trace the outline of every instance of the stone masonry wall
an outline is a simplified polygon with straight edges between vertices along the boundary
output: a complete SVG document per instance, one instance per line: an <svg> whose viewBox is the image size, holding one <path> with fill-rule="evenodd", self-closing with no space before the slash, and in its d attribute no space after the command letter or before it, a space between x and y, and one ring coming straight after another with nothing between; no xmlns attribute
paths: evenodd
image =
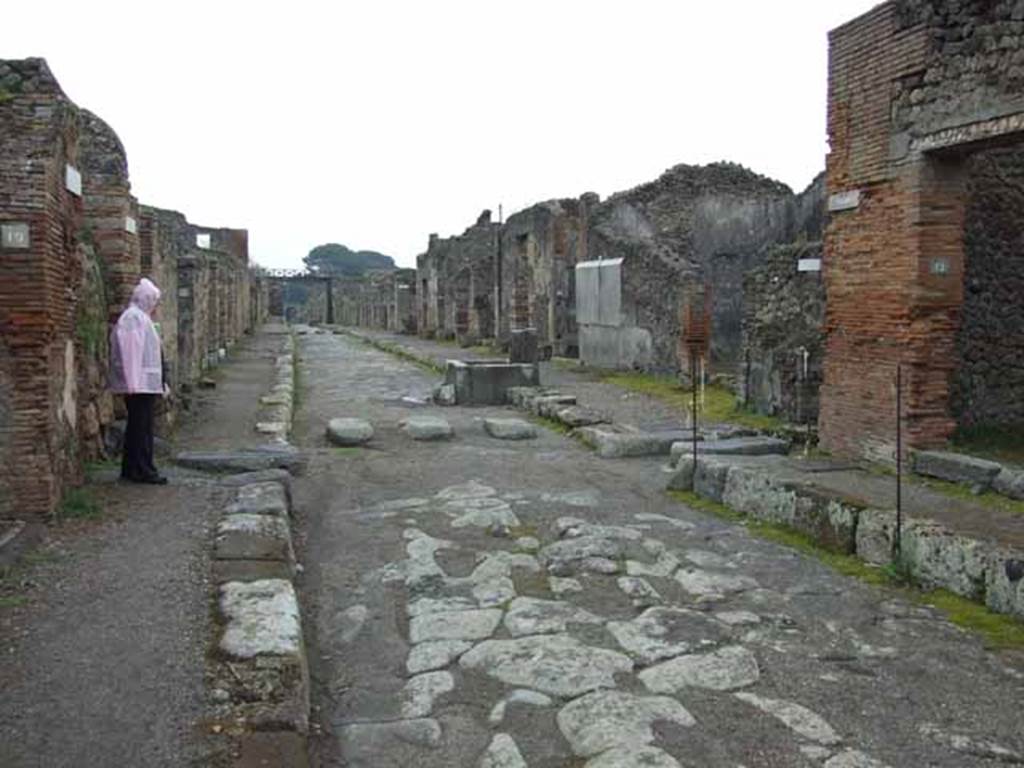
<svg viewBox="0 0 1024 768"><path fill-rule="evenodd" d="M1024 425L1024 228L1024 148L1005 148L980 152L968 160L968 204L965 234L965 293L957 344L958 366L952 389L952 409L958 425L968 427L991 425Z"/></svg>
<svg viewBox="0 0 1024 768"><path fill-rule="evenodd" d="M105 428L113 421L116 401L107 389L109 327L125 305L143 270L164 290L160 320L167 360L191 381L203 369L200 351L210 338L219 344L237 338L253 320L246 233L241 230L214 230L214 243L223 250L219 263L205 254L193 257L182 243L196 232L179 214L139 208L131 194L127 159L117 134L99 118L69 102L43 60L0 61L0 254L0 516L43 517L53 514L67 489L81 480L84 462L103 455ZM179 277L185 275L184 286L201 292L217 308L187 306L179 312Z"/></svg>
<svg viewBox="0 0 1024 768"><path fill-rule="evenodd" d="M557 355L573 355L578 349L578 333L575 315L575 265L587 257L587 207L596 200L589 196L581 200L566 199L549 201L532 206L511 216L501 230L501 279L495 271L495 296L501 296L498 312L499 341L507 343L510 330L529 327L536 328L540 348Z"/></svg>
<svg viewBox="0 0 1024 768"><path fill-rule="evenodd" d="M820 236L824 188L818 181L800 196L794 196L786 186L731 163L718 163L702 167L682 165L672 168L655 181L615 195L596 208L590 220L588 258L624 258L622 307L632 309L623 320L647 331L651 336L652 352L649 368L664 371L678 371L679 314L686 285L711 286L713 320L711 346L713 370L732 372L739 355L741 321L743 309L742 276L755 264L766 246Z"/></svg>
<svg viewBox="0 0 1024 768"><path fill-rule="evenodd" d="M1017 141L1024 126L1020 50L1024 8L1020 3L893 0L830 33L828 190L834 211L825 239L824 275L827 295L826 356L820 426L823 446L834 453L893 461L895 446L895 379L897 364L904 368L906 447L921 448L943 445L957 426L953 410L960 357L957 347L964 299L965 243L969 175L966 157L991 145Z"/></svg>
<svg viewBox="0 0 1024 768"><path fill-rule="evenodd" d="M81 478L81 463L76 449L77 401L74 336L75 298L82 284L84 250L80 242L82 207L78 154L79 110L67 99L42 59L0 62L0 223L7 235L0 245L0 365L4 370L0 377L0 411L7 419L0 426L0 491L0 514L47 515L54 509L67 484Z"/></svg>
<svg viewBox="0 0 1024 768"><path fill-rule="evenodd" d="M423 336L455 339L466 344L494 335L493 310L494 274L499 226L491 221L491 211L485 210L474 225L458 236L445 239L431 234L427 251L417 257L418 329Z"/></svg>
<svg viewBox="0 0 1024 768"><path fill-rule="evenodd" d="M800 272L797 265L801 259L821 259L821 242L795 245L775 246L768 249L761 260L743 279L744 309L742 327L742 358L738 365L737 380L741 402L760 413L781 417L790 423L816 424L818 415L818 395L821 382L824 344L824 288L819 271Z"/></svg>

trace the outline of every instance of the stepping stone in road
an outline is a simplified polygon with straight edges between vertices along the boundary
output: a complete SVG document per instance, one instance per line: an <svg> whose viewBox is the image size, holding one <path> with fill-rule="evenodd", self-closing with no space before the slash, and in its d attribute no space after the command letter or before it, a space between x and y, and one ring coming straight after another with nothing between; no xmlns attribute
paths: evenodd
<svg viewBox="0 0 1024 768"><path fill-rule="evenodd" d="M431 441L448 439L453 436L453 429L445 418L438 416L413 416L401 421L401 429L415 441Z"/></svg>
<svg viewBox="0 0 1024 768"><path fill-rule="evenodd" d="M484 420L484 429L491 437L504 440L513 440L532 439L537 436L537 429L535 425L520 419L512 418L488 418Z"/></svg>
<svg viewBox="0 0 1024 768"><path fill-rule="evenodd" d="M329 441L340 446L357 446L365 444L371 440L374 434L373 427L366 420L355 418L337 418L330 420L327 429L327 436Z"/></svg>

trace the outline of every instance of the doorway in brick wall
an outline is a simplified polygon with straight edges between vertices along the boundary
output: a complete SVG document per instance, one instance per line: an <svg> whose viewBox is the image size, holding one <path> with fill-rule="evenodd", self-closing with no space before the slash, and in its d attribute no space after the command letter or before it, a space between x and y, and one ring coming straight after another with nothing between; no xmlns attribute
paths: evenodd
<svg viewBox="0 0 1024 768"><path fill-rule="evenodd" d="M956 368L950 381L950 408L957 425L954 441L969 450L1007 454L1003 458L1024 462L1024 268L1024 142L1008 146L987 147L962 156L965 200L963 235L963 293L956 339Z"/></svg>

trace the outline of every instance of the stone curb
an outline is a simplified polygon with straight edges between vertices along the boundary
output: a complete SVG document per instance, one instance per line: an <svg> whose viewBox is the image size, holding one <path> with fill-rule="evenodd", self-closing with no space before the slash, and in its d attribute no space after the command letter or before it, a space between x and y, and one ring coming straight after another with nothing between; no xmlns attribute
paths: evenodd
<svg viewBox="0 0 1024 768"><path fill-rule="evenodd" d="M968 485L979 493L991 491L1015 500L1024 500L1024 470L1018 470L1001 464L997 462L951 452L937 451L917 451L912 454L912 469L917 474L935 478L950 482Z"/></svg>
<svg viewBox="0 0 1024 768"><path fill-rule="evenodd" d="M718 456L699 456L695 467L692 457L684 456L679 459L666 486L670 490L690 491L759 520L784 525L806 534L825 548L851 555L875 565L889 565L896 532L896 516L894 510L874 509L864 502L821 489L806 481L793 479L767 465L756 466ZM1024 551L1003 546L994 542L963 536L927 518L904 518L901 542L904 564L912 578L925 587L944 588L960 596L985 604L990 610L1024 619Z"/></svg>
<svg viewBox="0 0 1024 768"><path fill-rule="evenodd" d="M292 333L284 337L283 353L276 356L273 388L261 398L255 430L270 437L272 442L263 449L209 455L187 454L178 457L180 463L235 473L224 477L219 484L230 492L216 527L212 567L218 625L211 674L217 717L233 740L233 764L242 768L257 765L307 766L310 707L310 682L300 609L293 578L298 571L291 534L291 473L302 471L302 455L288 443L295 398L295 341Z"/></svg>

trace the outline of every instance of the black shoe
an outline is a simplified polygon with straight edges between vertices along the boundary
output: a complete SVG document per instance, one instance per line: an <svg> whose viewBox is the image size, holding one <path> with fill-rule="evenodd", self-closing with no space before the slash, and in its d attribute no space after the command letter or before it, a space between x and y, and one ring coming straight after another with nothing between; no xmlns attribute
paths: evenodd
<svg viewBox="0 0 1024 768"><path fill-rule="evenodd" d="M161 485L165 485L168 483L168 479L164 476L158 474L154 474L140 478L135 480L135 482L146 484Z"/></svg>

